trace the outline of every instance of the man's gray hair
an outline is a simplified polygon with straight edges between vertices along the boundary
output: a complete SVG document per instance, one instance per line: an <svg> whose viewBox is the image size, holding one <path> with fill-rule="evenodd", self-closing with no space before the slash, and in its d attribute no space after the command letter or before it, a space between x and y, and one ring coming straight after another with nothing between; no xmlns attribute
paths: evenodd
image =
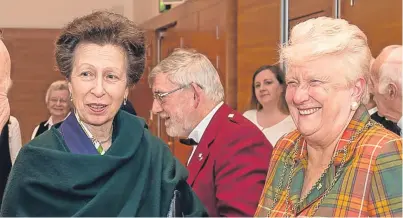
<svg viewBox="0 0 403 218"><path fill-rule="evenodd" d="M183 86L189 85L192 83L199 85L203 90L208 98L217 103L224 100L224 90L217 71L206 56L192 49L187 49L177 48L168 57L163 60L150 72L148 80L151 88L154 83L154 80L157 74L162 73L167 74L168 78L172 83Z"/></svg>
<svg viewBox="0 0 403 218"><path fill-rule="evenodd" d="M381 60L383 61L379 67L378 73L376 72L379 83L379 93L384 94L387 92L387 86L391 83L395 83L399 89L401 88L402 82L402 64L403 50L401 45L393 45L385 48L382 53L385 51L386 55L385 60Z"/></svg>

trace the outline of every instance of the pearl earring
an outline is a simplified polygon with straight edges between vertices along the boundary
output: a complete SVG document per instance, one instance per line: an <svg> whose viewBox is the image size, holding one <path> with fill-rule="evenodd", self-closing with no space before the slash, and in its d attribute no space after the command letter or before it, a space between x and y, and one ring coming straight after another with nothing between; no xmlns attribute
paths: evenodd
<svg viewBox="0 0 403 218"><path fill-rule="evenodd" d="M358 109L359 105L358 103L354 101L354 102L351 103L351 110L355 111L356 110Z"/></svg>
<svg viewBox="0 0 403 218"><path fill-rule="evenodd" d="M126 105L127 101L127 97L125 97L124 100L123 104Z"/></svg>

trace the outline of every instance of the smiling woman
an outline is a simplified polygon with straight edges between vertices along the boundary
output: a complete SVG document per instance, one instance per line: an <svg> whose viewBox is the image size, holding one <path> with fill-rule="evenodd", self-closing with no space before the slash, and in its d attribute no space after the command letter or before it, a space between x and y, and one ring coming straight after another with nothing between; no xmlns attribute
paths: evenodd
<svg viewBox="0 0 403 218"><path fill-rule="evenodd" d="M291 32L290 42L281 49L280 55L288 70L286 77L287 88L286 100L297 129L281 138L277 144L270 163L266 184L255 215L275 217L280 216L364 217L402 216L402 142L400 138L373 121L362 102L366 88L365 78L368 73L371 57L365 34L357 27L344 20L325 17L319 17L296 25Z"/></svg>
<svg viewBox="0 0 403 218"><path fill-rule="evenodd" d="M48 120L42 122L37 126L35 128L32 134L31 140L33 139L52 127L55 124L62 122L66 117L69 113L71 108L69 97L70 95L68 87L66 80L60 80L52 83L49 87L46 94L45 100L48 111L49 109L50 116Z"/></svg>
<svg viewBox="0 0 403 218"><path fill-rule="evenodd" d="M186 182L188 172L171 154L167 145L144 129L144 120L120 110L122 102L126 101L129 88L139 81L144 69L145 41L143 30L123 16L107 12L95 12L89 15L76 19L65 27L56 43L56 59L60 72L66 77L74 110L65 120L33 140L21 150L11 173L0 214L2 216L108 216L112 217L119 216L131 217L136 216L153 217L185 215L190 216L206 216L205 209ZM68 90L58 97L52 92L49 96L49 104L67 102ZM59 108L51 106L52 111Z"/></svg>
<svg viewBox="0 0 403 218"><path fill-rule="evenodd" d="M72 99L75 110L80 122L92 133L94 138L99 141L106 141L101 145L104 152L111 146L112 125L113 119L120 107L124 99L127 99L128 93L128 85L126 73L127 66L124 51L120 47L112 45L99 45L90 43L86 43L77 46L75 53L75 59L70 78L69 87L72 94Z"/></svg>

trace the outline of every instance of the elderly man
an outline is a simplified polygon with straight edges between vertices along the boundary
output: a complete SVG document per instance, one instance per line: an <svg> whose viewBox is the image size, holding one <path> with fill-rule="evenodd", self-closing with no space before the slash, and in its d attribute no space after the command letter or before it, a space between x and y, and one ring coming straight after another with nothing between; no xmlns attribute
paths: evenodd
<svg viewBox="0 0 403 218"><path fill-rule="evenodd" d="M8 176L11 168L11 164L9 142L8 127L7 123L9 119L10 115L10 109L8 100L7 96L7 92L11 84L10 74L11 64L10 57L7 49L4 44L1 40L1 30L0 33L0 112L1 110L0 117L0 171L0 205L1 207L3 193L4 191Z"/></svg>
<svg viewBox="0 0 403 218"><path fill-rule="evenodd" d="M267 172L268 165L272 151L272 146L258 128L239 113L223 103L224 91L218 73L209 60L203 55L193 50L177 49L153 69L149 76L149 82L154 95L153 112L164 118L167 133L172 137L188 137L187 142L194 145L193 151L188 161L189 177L187 181L192 187L207 209L210 216L216 217L221 216L252 216L257 205Z"/></svg>
<svg viewBox="0 0 403 218"><path fill-rule="evenodd" d="M392 45L384 48L380 54L376 59L373 65L370 76L373 87L374 100L377 106L379 115L395 123L397 123L398 129L395 133L401 134L402 122L402 45Z"/></svg>
<svg viewBox="0 0 403 218"><path fill-rule="evenodd" d="M373 87L370 77L368 77L368 87L366 96L368 100L366 104L365 105L368 110L368 112L371 116L371 120L372 119L381 124L387 129L397 134L400 134L400 129L397 125L397 124L389 120L388 120L384 117L379 116L378 109L376 104L374 100ZM369 71L370 73L372 70L373 63L375 63L375 58L372 58ZM371 74L367 75L370 76L370 75Z"/></svg>

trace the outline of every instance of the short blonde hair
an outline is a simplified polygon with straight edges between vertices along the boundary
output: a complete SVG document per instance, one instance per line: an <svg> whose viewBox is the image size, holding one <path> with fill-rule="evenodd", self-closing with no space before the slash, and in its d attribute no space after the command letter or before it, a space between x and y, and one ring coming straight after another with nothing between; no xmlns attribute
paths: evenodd
<svg viewBox="0 0 403 218"><path fill-rule="evenodd" d="M357 26L350 24L345 20L326 17L320 17L311 19L297 25L292 29L289 42L280 49L280 61L284 63L286 67L318 59L322 57L333 56L340 58L343 64L342 67L346 68L345 75L347 82L350 83L361 77L368 81L370 64L372 57L371 52L368 46L366 36ZM367 93L367 86L363 93ZM366 99L366 96L361 97Z"/></svg>
<svg viewBox="0 0 403 218"><path fill-rule="evenodd" d="M178 48L173 51L173 53L159 63L151 72L148 79L150 87L154 84L154 80L157 74L162 73L166 73L170 82L183 86L191 84L193 82L200 86L209 98L215 102L219 102L224 100L224 90L217 71L206 56L193 49L186 49Z"/></svg>
<svg viewBox="0 0 403 218"><path fill-rule="evenodd" d="M70 94L68 87L68 84L66 80L59 80L52 83L47 90L45 100L46 104L47 104L49 100L50 94L52 91L61 90L67 90L69 93Z"/></svg>

